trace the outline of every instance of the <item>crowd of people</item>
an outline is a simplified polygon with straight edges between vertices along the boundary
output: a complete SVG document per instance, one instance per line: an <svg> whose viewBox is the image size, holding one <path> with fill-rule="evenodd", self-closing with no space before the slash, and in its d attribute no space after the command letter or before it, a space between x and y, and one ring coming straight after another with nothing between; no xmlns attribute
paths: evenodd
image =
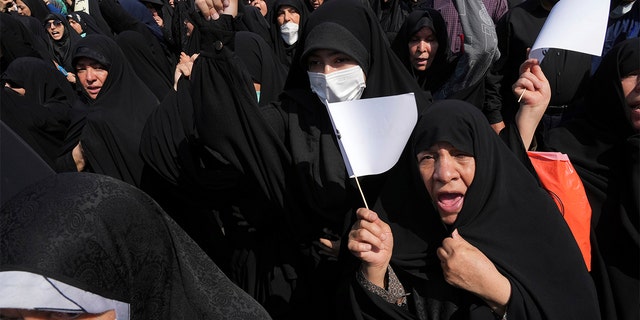
<svg viewBox="0 0 640 320"><path fill-rule="evenodd" d="M576 319L637 320L640 316L640 11L637 0L611 0L602 57L560 49L549 48L542 63L527 55L556 0L0 0L0 118L1 122L0 251L0 319ZM395 165L384 173L353 178L349 174L328 107L332 103L397 95L413 92L418 120ZM591 261L587 264L559 206L542 185L528 157L529 150L566 153L577 170L591 208Z"/></svg>

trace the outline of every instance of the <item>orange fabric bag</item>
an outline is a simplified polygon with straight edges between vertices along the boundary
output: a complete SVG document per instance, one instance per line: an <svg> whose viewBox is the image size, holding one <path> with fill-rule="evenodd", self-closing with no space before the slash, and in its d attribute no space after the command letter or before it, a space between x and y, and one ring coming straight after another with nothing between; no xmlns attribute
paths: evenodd
<svg viewBox="0 0 640 320"><path fill-rule="evenodd" d="M591 271L590 225L592 212L581 180L570 161L567 155L559 152L539 152L527 151L528 155L544 188L548 191L558 206L565 220L570 228L583 256L587 269Z"/></svg>

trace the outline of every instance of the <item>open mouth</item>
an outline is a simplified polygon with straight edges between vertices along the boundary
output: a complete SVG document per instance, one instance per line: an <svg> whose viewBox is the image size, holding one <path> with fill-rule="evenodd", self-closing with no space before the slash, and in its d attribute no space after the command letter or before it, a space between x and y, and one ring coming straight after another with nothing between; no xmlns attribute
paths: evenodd
<svg viewBox="0 0 640 320"><path fill-rule="evenodd" d="M464 195L461 193L442 193L437 195L437 204L440 209L446 212L458 212L461 210L464 198Z"/></svg>

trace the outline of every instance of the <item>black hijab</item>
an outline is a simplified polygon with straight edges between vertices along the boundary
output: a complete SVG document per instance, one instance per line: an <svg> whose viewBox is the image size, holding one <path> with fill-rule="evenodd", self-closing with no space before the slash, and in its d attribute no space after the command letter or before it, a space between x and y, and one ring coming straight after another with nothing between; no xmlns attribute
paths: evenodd
<svg viewBox="0 0 640 320"><path fill-rule="evenodd" d="M122 50L130 64L138 76L149 88L160 102L167 94L171 90L173 90L173 69L163 51L159 46L149 46L144 36L138 32L127 30L120 33L114 38Z"/></svg>
<svg viewBox="0 0 640 320"><path fill-rule="evenodd" d="M79 41L74 52L74 62L81 57L92 58L108 68L108 76L96 98L91 100L86 94L82 98L83 103L78 104L76 108L82 115L72 125L67 136L67 141L65 151L69 152L81 141L84 151L84 156L94 172L100 173L121 179L134 185L139 185L143 167L142 160L139 154L139 143L144 124L148 116L157 105L159 101L134 72L119 46L109 37L101 35L88 35Z"/></svg>
<svg viewBox="0 0 640 320"><path fill-rule="evenodd" d="M446 100L435 104L423 114L416 127L414 145L414 154L427 149L437 142L446 141L458 149L473 155L475 159L475 176L465 196L465 203L450 231L455 228L464 239L482 251L511 283L512 291L507 313L509 318L522 319L564 319L568 318L599 319L595 288L588 273L577 245L555 204L530 173L491 129L484 119L481 112L468 103L456 100ZM471 320L481 315L492 316L487 305L459 305L461 312L468 312Z"/></svg>
<svg viewBox="0 0 640 320"><path fill-rule="evenodd" d="M3 206L0 218L0 272L21 271L39 275L103 297L129 304L125 310L116 309L118 313L128 310L132 319L271 319L265 310L254 300L232 283L186 234L162 210L150 197L130 185L109 177L86 173L62 173L44 179L26 188Z"/></svg>
<svg viewBox="0 0 640 320"><path fill-rule="evenodd" d="M23 1L29 8L31 12L31 16L35 17L41 21L50 13L50 11L47 7L44 1L38 0L23 0Z"/></svg>
<svg viewBox="0 0 640 320"><path fill-rule="evenodd" d="M99 26L95 18L87 13L80 11L76 11L68 14L66 19L71 19L75 20L79 24L80 24L82 28L83 34L105 34Z"/></svg>
<svg viewBox="0 0 640 320"><path fill-rule="evenodd" d="M244 63L252 77L253 81L261 84L259 105L263 106L273 101L277 100L279 94L282 92L286 78L287 71L285 68L274 55L270 46L258 35L252 32L240 31L235 34L235 52Z"/></svg>
<svg viewBox="0 0 640 320"><path fill-rule="evenodd" d="M61 39L56 41L49 35L48 37L49 49L55 58L56 62L68 72L73 72L74 66L72 63L72 54L74 47L81 38L81 37L70 25L66 17L59 14L51 13L44 18L42 22L46 24L48 20L57 20L61 21L64 27L63 35ZM48 25L45 25L45 29L48 29Z"/></svg>
<svg viewBox="0 0 640 320"><path fill-rule="evenodd" d="M50 164L46 163L32 145L37 145L30 136L22 137L7 125L2 118L0 121L0 163L3 163L0 167L0 206L1 206L24 188L48 176L56 174Z"/></svg>
<svg viewBox="0 0 640 320"><path fill-rule="evenodd" d="M25 24L21 23L24 17L18 15L2 14L0 17L0 49L2 53L0 56L0 71L4 71L11 62L17 58L26 56L47 59L53 59L47 48L46 39L34 34ZM44 33L41 22L38 19L37 23L40 30ZM28 17L29 21L37 18Z"/></svg>
<svg viewBox="0 0 640 320"><path fill-rule="evenodd" d="M7 88L2 88L2 97L0 101L2 120L21 136L27 135L33 138L25 138L47 163L53 166L64 141L66 132L70 123L70 114L71 108L77 96L66 78L50 64L38 58L28 57L22 57L13 61L1 76L2 84L8 83L14 88L25 88L25 95L21 96Z"/></svg>
<svg viewBox="0 0 640 320"><path fill-rule="evenodd" d="M431 9L415 10L407 16L392 44L393 50L409 71L413 74L421 88L435 93L448 79L455 65L450 63L449 41L445 22L441 15L438 11ZM438 43L438 48L435 54L435 58L429 68L423 72L415 70L410 61L409 57L410 55L408 45L413 35L424 27L430 28L435 35Z"/></svg>
<svg viewBox="0 0 640 320"><path fill-rule="evenodd" d="M635 38L621 42L609 51L602 61L591 81L583 113L562 127L551 130L544 141L547 149L567 153L582 180L592 209L592 235L593 265L592 274L598 286L604 318L629 319L637 319L640 282L638 278L640 243L640 184L638 152L639 134L635 132L625 114L627 106L621 85L621 79L640 68L640 38Z"/></svg>

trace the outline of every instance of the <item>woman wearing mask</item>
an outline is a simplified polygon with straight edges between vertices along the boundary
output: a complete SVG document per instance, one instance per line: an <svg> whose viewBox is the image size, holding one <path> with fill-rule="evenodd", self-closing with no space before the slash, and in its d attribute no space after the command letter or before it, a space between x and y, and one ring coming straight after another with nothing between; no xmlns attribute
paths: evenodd
<svg viewBox="0 0 640 320"><path fill-rule="evenodd" d="M271 39L276 55L279 59L288 69L291 65L298 46L297 42L299 38L301 30L308 16L307 10L303 3L299 0L279 0L274 3L273 8L272 20L270 29L271 35Z"/></svg>
<svg viewBox="0 0 640 320"><path fill-rule="evenodd" d="M355 182L349 178L337 142L325 103L386 96L414 92L419 110L426 108L428 100L395 56L369 7L356 0L326 2L312 13L297 43L299 49L291 66L284 90L277 102L258 109L250 75L235 67L234 57L221 41L202 53L195 63L189 80L182 78L172 104L163 103L147 123L142 151L148 165L162 176L180 187L186 177L209 188L220 187L221 179L212 178L224 173L227 178L225 189L242 198L237 203L255 203L241 212L251 228L252 243L238 243L253 259L252 269L244 272L271 292L271 298L285 299L287 315L310 317L308 310L315 310L313 318L331 318L334 308L333 293L340 279L339 237L344 231L344 224L352 209L362 203ZM387 178L383 175L361 178L361 184L369 200L376 198L378 186ZM203 152L185 153L185 144L206 147ZM184 163L188 159L201 159L206 165L196 167ZM262 303L269 304L267 299L258 298ZM397 166L404 166L402 159Z"/></svg>

